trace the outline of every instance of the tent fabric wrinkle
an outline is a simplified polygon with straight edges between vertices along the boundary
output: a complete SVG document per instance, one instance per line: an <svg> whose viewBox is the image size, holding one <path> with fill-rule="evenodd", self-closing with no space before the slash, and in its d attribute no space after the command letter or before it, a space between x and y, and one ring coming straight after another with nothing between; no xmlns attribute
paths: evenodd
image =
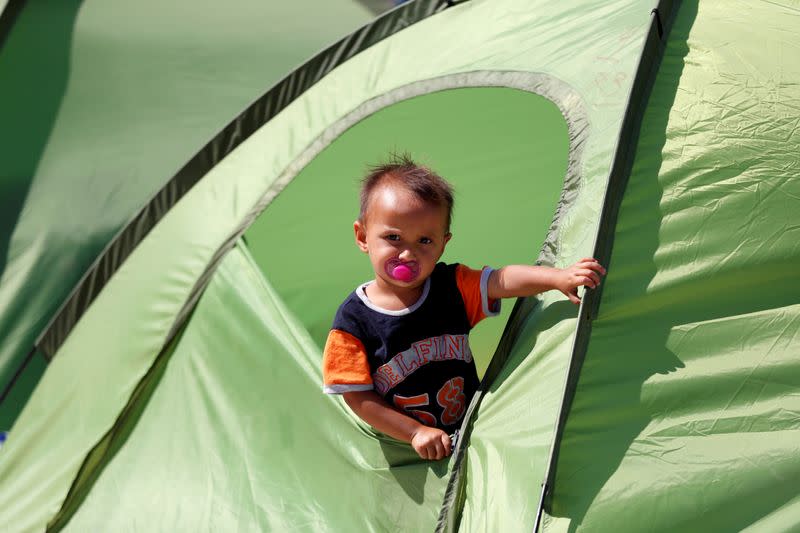
<svg viewBox="0 0 800 533"><path fill-rule="evenodd" d="M797 78L799 69L777 58L796 47L789 27L797 21L797 13L778 4L683 3L678 10L643 118L631 173L621 204L610 263L599 318L594 322L588 351L562 441L557 478L569 480L555 486L552 515L545 520L544 531L622 527L638 519L632 501L651 508L650 523L691 530L796 530L796 493L786 477L796 473L797 401L786 385L796 381L798 367L789 347L795 337L797 293L788 279L788 258L796 257L797 247L781 238L793 233L785 199L796 195L797 180L786 172L795 164L785 158L785 146L797 144L798 136L783 128L800 94L784 85L779 101L771 95L773 79ZM775 283L788 289L777 292L764 288ZM591 464L584 455L586 447L595 451ZM626 366L613 365L616 358L625 358ZM770 134L760 130L766 116ZM608 379L609 365L614 366L614 381ZM766 59L759 50L772 51ZM616 432L602 430L609 424Z"/></svg>
<svg viewBox="0 0 800 533"><path fill-rule="evenodd" d="M606 189L604 193L603 209L599 220L593 256L603 264L609 264L612 241L610 234L616 221L619 205L632 162L632 145L637 137L648 89L652 84L654 74L664 49L665 27L661 20L662 13L668 25L674 17L673 1L661 1L651 12L651 24L640 56L635 78L630 90L627 106ZM564 389L564 397L556 426L545 478L538 506L534 529L539 529L544 508L550 504L558 461L558 452L565 424L582 366L591 332L592 322L597 315L602 293L602 286L596 290L587 292L582 302Z"/></svg>

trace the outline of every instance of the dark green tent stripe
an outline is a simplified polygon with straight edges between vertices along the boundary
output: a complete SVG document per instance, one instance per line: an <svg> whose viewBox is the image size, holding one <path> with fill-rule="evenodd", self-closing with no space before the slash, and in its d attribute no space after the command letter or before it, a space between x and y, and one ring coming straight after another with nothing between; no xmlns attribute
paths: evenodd
<svg viewBox="0 0 800 533"><path fill-rule="evenodd" d="M594 248L594 257L607 266L610 259L618 213L632 168L636 144L648 98L666 45L666 40L679 5L679 0L661 0L652 14L647 37L640 57L631 91L629 95L617 145L609 176ZM602 286L596 290L587 290L580 311L561 406L552 444L544 482L542 486L533 531L539 531L543 509L551 507L554 483L559 455L559 448L578 382L588 346L593 320L597 315L602 293ZM664 22L663 33L659 25Z"/></svg>
<svg viewBox="0 0 800 533"><path fill-rule="evenodd" d="M49 358L53 357L74 326L111 277L133 250L168 211L205 175L226 156L304 92L336 67L373 45L407 27L447 8L447 3L442 0L418 0L401 6L387 13L321 52L289 75L256 100L218 134L172 177L167 183L113 239L87 271L37 340L36 344Z"/></svg>
<svg viewBox="0 0 800 533"><path fill-rule="evenodd" d="M37 351L36 348L32 348L25 357L12 378L6 385L0 394L0 405L2 405L6 398L10 393L17 381L23 373Z"/></svg>
<svg viewBox="0 0 800 533"><path fill-rule="evenodd" d="M0 49L3 45L25 3L25 0L9 0L5 7L0 14Z"/></svg>
<svg viewBox="0 0 800 533"><path fill-rule="evenodd" d="M166 343L147 371L137 384L128 401L120 412L112 426L93 447L85 457L75 477L59 510L49 521L46 529L48 533L61 531L66 525L83 502L104 468L127 440L164 373L171 356L183 330L180 330Z"/></svg>

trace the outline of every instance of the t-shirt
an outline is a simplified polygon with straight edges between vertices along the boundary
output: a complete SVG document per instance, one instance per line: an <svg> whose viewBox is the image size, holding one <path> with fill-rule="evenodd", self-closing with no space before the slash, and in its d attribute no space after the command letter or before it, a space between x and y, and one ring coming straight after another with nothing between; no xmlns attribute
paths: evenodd
<svg viewBox="0 0 800 533"><path fill-rule="evenodd" d="M474 270L463 265L438 263L425 283L419 300L409 308L398 310L381 309L368 299L365 289L370 283L362 285L352 292L338 309L326 343L323 358L324 393L335 394L353 391L374 390L388 401L425 424L450 432L458 428L467 406L478 387L479 382L468 338L470 329L486 316L499 314L500 301L489 301L487 285L492 269Z"/></svg>

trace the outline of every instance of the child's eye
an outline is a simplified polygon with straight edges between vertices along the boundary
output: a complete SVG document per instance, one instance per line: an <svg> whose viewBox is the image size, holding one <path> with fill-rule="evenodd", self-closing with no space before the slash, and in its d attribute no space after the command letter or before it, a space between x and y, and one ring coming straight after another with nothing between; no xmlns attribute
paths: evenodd
<svg viewBox="0 0 800 533"><path fill-rule="evenodd" d="M430 244L433 242L432 239L425 237L423 237L419 239L419 242L422 244Z"/></svg>
<svg viewBox="0 0 800 533"><path fill-rule="evenodd" d="M390 234L385 237L385 238L390 241L398 241L400 240L400 236L396 234Z"/></svg>

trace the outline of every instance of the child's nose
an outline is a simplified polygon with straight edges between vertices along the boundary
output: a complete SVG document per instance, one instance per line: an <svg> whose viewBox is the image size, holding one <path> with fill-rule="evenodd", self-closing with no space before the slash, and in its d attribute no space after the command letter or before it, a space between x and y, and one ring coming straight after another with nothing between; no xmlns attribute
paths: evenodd
<svg viewBox="0 0 800 533"><path fill-rule="evenodd" d="M408 261L413 260L414 256L413 251L408 248L405 248L399 255L399 259L403 261Z"/></svg>

